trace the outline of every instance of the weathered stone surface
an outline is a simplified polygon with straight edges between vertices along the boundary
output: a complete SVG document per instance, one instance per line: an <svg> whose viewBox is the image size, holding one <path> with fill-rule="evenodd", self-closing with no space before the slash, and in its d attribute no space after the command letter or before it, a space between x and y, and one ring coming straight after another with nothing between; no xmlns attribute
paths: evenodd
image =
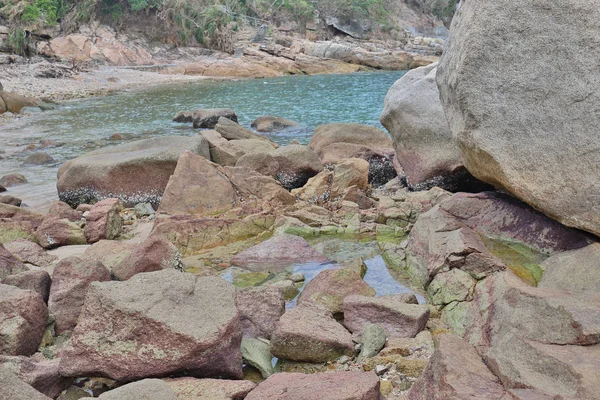
<svg viewBox="0 0 600 400"><path fill-rule="evenodd" d="M236 163L236 167L246 168L261 173L259 174L275 177L279 168L279 163L271 154L267 153L255 153L253 154L246 154L240 157Z"/></svg>
<svg viewBox="0 0 600 400"><path fill-rule="evenodd" d="M464 224L479 233L488 236L518 241L545 253L552 253L580 248L595 240L583 232L568 228L561 224L549 218L516 199L500 192L482 192L480 193L457 193L440 203L440 208L449 214L459 219Z"/></svg>
<svg viewBox="0 0 600 400"><path fill-rule="evenodd" d="M87 248L81 258L100 261L101 263L111 271L130 255L134 248L134 244L111 240L101 240Z"/></svg>
<svg viewBox="0 0 600 400"><path fill-rule="evenodd" d="M505 268L505 264L491 253L485 246L480 236L464 224L458 219L444 211L439 205L420 215L410 233L407 249L407 257L408 273L421 283L425 288L436 274L458 268L478 279Z"/></svg>
<svg viewBox="0 0 600 400"><path fill-rule="evenodd" d="M219 219L193 215L179 215L157 219L151 234L163 236L176 245L183 256L202 250L226 245L233 242L254 237L271 228L275 220L275 216L264 213L259 214L253 214L246 217L223 218Z"/></svg>
<svg viewBox="0 0 600 400"><path fill-rule="evenodd" d="M0 386L0 399L5 400L50 400L51 398L39 392L19 378L13 373L0 369L0 381L3 383Z"/></svg>
<svg viewBox="0 0 600 400"><path fill-rule="evenodd" d="M276 173L275 179L282 183L285 188L289 190L303 186L307 181L311 177L323 170L323 166L318 157L310 148L306 146L293 144L281 147L269 154L279 163L279 168Z"/></svg>
<svg viewBox="0 0 600 400"><path fill-rule="evenodd" d="M369 181L369 163L364 160L356 158L351 158L341 162L335 166L333 173L333 177L331 191L332 198L337 198L341 196L348 187L355 186L363 190L367 188Z"/></svg>
<svg viewBox="0 0 600 400"><path fill-rule="evenodd" d="M235 191L228 179L216 166L205 158L196 155L190 152L186 152L180 157L175 170L168 183L162 198L158 211L169 215L188 214L213 215L219 214L229 210L237 205L237 199Z"/></svg>
<svg viewBox="0 0 600 400"><path fill-rule="evenodd" d="M111 271L113 276L118 280L126 280L139 273L156 271L171 268L182 270L183 268L180 254L175 246L170 242L164 238L159 236L151 236L135 247L131 253L127 256L118 264L113 267Z"/></svg>
<svg viewBox="0 0 600 400"><path fill-rule="evenodd" d="M51 283L50 275L46 271L40 270L34 270L30 271L27 271L5 277L6 278L0 280L1 283L14 286L24 290L30 290L40 294L44 302L48 303Z"/></svg>
<svg viewBox="0 0 600 400"><path fill-rule="evenodd" d="M595 66L600 59L597 30L600 10L592 0L545 4L542 8L536 1L518 5L508 0L490 2L475 1L462 4L453 20L451 34L438 67L437 79L443 106L451 129L461 148L466 168L477 178L504 189L563 224L600 234L600 204L596 201L600 188L600 169L597 128L597 108L600 83ZM517 36L513 33L526 25L530 28ZM533 48L550 50L530 53ZM525 63L522 55L530 54ZM582 36L590 39L581 41Z"/></svg>
<svg viewBox="0 0 600 400"><path fill-rule="evenodd" d="M72 209L67 203L60 201L56 201L49 207L48 213L61 219L65 218L72 222L77 222L81 220L82 216L82 212Z"/></svg>
<svg viewBox="0 0 600 400"><path fill-rule="evenodd" d="M192 122L193 120L192 116L192 112L188 112L183 111L179 112L173 117L173 122L185 123Z"/></svg>
<svg viewBox="0 0 600 400"><path fill-rule="evenodd" d="M4 247L14 255L19 261L41 267L49 267L57 258L57 257L47 253L41 246L27 239L18 239L10 242L4 243Z"/></svg>
<svg viewBox="0 0 600 400"><path fill-rule="evenodd" d="M149 400L177 400L178 396L169 384L159 379L144 379L139 381L130 383L102 394L98 398L101 400L136 400L140 399Z"/></svg>
<svg viewBox="0 0 600 400"><path fill-rule="evenodd" d="M544 271L543 277L537 286L540 288L551 288L575 294L586 292L596 293L600 293L600 244L595 243L580 249L558 253L544 261L541 266Z"/></svg>
<svg viewBox="0 0 600 400"><path fill-rule="evenodd" d="M238 266L253 271L279 271L287 267L296 263L316 262L321 263L329 261L324 255L311 247L306 240L299 236L285 234L281 234L273 237L257 245L243 251L234 256L231 261L232 265Z"/></svg>
<svg viewBox="0 0 600 400"><path fill-rule="evenodd" d="M473 347L462 339L454 335L445 334L438 337L438 345L423 374L411 388L408 398L412 400L430 400L473 399L498 400L505 399L505 391L498 378L491 373Z"/></svg>
<svg viewBox="0 0 600 400"><path fill-rule="evenodd" d="M327 146L337 143L348 143L365 146L372 149L387 149L392 148L392 140L381 130L374 127L364 125L345 123L331 123L317 126L311 139L309 146L319 157Z"/></svg>
<svg viewBox="0 0 600 400"><path fill-rule="evenodd" d="M553 287L536 288L526 284L509 270L507 270L486 279L476 286L474 306L466 316L467 326L466 335L472 343L482 348L493 346L514 330L518 332L518 337L525 340L534 340L541 343L565 345L591 345L600 343L600 295L595 292L583 292L569 293Z"/></svg>
<svg viewBox="0 0 600 400"><path fill-rule="evenodd" d="M353 295L345 298L343 302L344 324L351 332L360 334L367 323L378 324L384 328L388 338L395 338L414 337L424 329L429 318L429 309L426 305L410 304L406 303L407 297L404 295L391 295L379 297L372 297Z"/></svg>
<svg viewBox="0 0 600 400"><path fill-rule="evenodd" d="M20 261L16 258L0 243L0 280L10 275L28 271L29 269Z"/></svg>
<svg viewBox="0 0 600 400"><path fill-rule="evenodd" d="M600 383L597 378L597 371L600 365L600 345L587 346L559 345L543 344L535 341L522 339L516 334L511 333L505 336L484 354L484 359L489 367L506 387L515 389L526 388L533 389L546 395L550 398L583 399L595 399L600 388Z"/></svg>
<svg viewBox="0 0 600 400"><path fill-rule="evenodd" d="M60 199L75 207L82 203L94 203L109 197L118 198L129 207L141 202L147 202L157 206L169 179L173 173L180 155L187 150L210 159L209 146L202 136L192 137L171 136L143 140L116 146L111 146L91 152L63 164L59 170L57 187Z"/></svg>
<svg viewBox="0 0 600 400"><path fill-rule="evenodd" d="M225 107L220 109L197 109L193 111L192 116L193 128L201 128L214 129L218 122L219 118L226 118L231 120L237 123L237 117L234 111Z"/></svg>
<svg viewBox="0 0 600 400"><path fill-rule="evenodd" d="M120 236L123 222L119 212L122 208L122 202L117 198L107 198L95 204L90 210L85 217L86 221L84 233L88 243L95 243L102 239L113 240Z"/></svg>
<svg viewBox="0 0 600 400"><path fill-rule="evenodd" d="M241 326L244 337L260 337L270 339L278 321L285 311L285 301L283 293L279 288L271 286L261 286L257 287L253 287L238 289L236 293L236 305L240 315Z"/></svg>
<svg viewBox="0 0 600 400"><path fill-rule="evenodd" d="M271 339L271 353L277 357L294 361L317 362L323 362L335 360L343 355L354 356L354 346L350 333L332 317L328 311L314 306L299 306L288 310L283 314Z"/></svg>
<svg viewBox="0 0 600 400"><path fill-rule="evenodd" d="M82 313L71 339L70 345L62 353L60 368L62 376L81 376L98 375L121 381L132 380L147 377L158 377L185 371L192 376L209 377L226 377L238 379L242 377L240 343L242 337L238 311L235 306L235 290L232 285L217 277L199 277L170 269L136 275L127 281L95 283L90 285Z"/></svg>
<svg viewBox="0 0 600 400"><path fill-rule="evenodd" d="M36 351L41 340L45 329L48 313L47 308L40 294L29 290L23 290L11 285L0 284L0 354L9 355L20 355L29 356Z"/></svg>
<svg viewBox="0 0 600 400"><path fill-rule="evenodd" d="M439 92L435 79L437 68L437 63L414 69L408 72L393 85L387 94L380 120L392 136L398 159L406 176L408 183L417 184L441 175L451 175L459 169L464 168L460 151L452 136L439 97Z"/></svg>
<svg viewBox="0 0 600 400"><path fill-rule="evenodd" d="M99 282L110 281L110 272L101 262L92 260L84 259L75 256L71 256L59 262L55 268L52 277L52 283L48 305L51 313L55 316L56 322L55 330L57 334L72 330L76 326L90 283L95 282Z"/></svg>
<svg viewBox="0 0 600 400"><path fill-rule="evenodd" d="M187 152L182 155L175 171L169 181L159 208L159 214L176 215L183 215L190 214L211 216L221 214L245 203L267 200L271 204L289 204L294 202L295 198L288 193L273 179L254 172L235 167L227 167L223 168L197 155Z"/></svg>
<svg viewBox="0 0 600 400"><path fill-rule="evenodd" d="M465 272L458 268L454 268L447 272L437 273L427 288L427 294L432 304L442 306L455 302L470 301L473 299L473 292L477 282L469 273Z"/></svg>
<svg viewBox="0 0 600 400"><path fill-rule="evenodd" d="M59 375L59 359L47 360L36 360L22 356L0 356L0 371L6 371L15 374L19 378L40 392L52 398L58 397L62 391L68 387L72 380ZM6 398L0 394L1 400Z"/></svg>
<svg viewBox="0 0 600 400"><path fill-rule="evenodd" d="M256 387L256 383L246 380L204 379L198 379L186 377L185 378L163 379L172 389L177 395L178 400L234 400L243 400L247 394Z"/></svg>
<svg viewBox="0 0 600 400"><path fill-rule="evenodd" d="M80 228L80 226L66 219L60 219L48 216L37 229L35 233L37 239L41 246L46 249L49 249L62 246L77 245L86 244L86 238L84 235L84 230Z"/></svg>
<svg viewBox="0 0 600 400"><path fill-rule="evenodd" d="M340 313L343 311L342 304L345 298L352 295L375 296L375 290L365 282L358 271L342 268L336 268L323 271L313 278L304 288L298 299L298 304L313 303L319 304L325 307L332 313Z"/></svg>
<svg viewBox="0 0 600 400"><path fill-rule="evenodd" d="M323 399L334 400L380 400L379 385L379 380L375 372L358 372L348 371L346 372L328 372L311 374L291 373L279 373L273 375L248 394L245 400L319 400Z"/></svg>
<svg viewBox="0 0 600 400"><path fill-rule="evenodd" d="M284 118L268 115L262 116L256 119L251 123L251 127L255 129L259 132L276 132L281 131L288 128L301 125L298 123Z"/></svg>
<svg viewBox="0 0 600 400"><path fill-rule="evenodd" d="M215 163L224 166L235 166L239 158L247 154L264 153L268 153L274 150L275 146L268 141L255 138L232 140L227 140L218 132L214 130L211 130L200 133L208 141L210 150L211 160Z"/></svg>

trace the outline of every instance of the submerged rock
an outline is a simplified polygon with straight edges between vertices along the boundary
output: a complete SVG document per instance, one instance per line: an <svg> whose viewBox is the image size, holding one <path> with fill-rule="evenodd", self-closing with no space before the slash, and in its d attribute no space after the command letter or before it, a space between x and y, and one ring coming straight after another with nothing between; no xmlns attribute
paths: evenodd
<svg viewBox="0 0 600 400"><path fill-rule="evenodd" d="M298 263L306 263L310 262L323 263L329 260L321 253L311 247L306 240L299 236L285 234L281 234L273 237L257 245L243 251L234 256L231 261L232 265L238 266L253 271L278 271L288 266Z"/></svg>
<svg viewBox="0 0 600 400"><path fill-rule="evenodd" d="M453 20L451 34L438 67L437 80L446 117L462 151L466 168L477 178L505 190L565 225L600 234L600 203L596 200L600 189L600 158L597 116L600 88L596 66L600 60L600 52L597 47L600 10L592 0L562 3L550 3L541 8L537 2L517 4L509 0L490 2L463 2ZM528 26L527 30L514 36L523 26ZM529 49L549 49L532 53ZM525 61L522 54L529 54Z"/></svg>
<svg viewBox="0 0 600 400"><path fill-rule="evenodd" d="M364 281L358 271L345 268L328 269L321 272L307 284L298 299L298 304L310 304L315 303L325 307L332 313L340 313L343 311L342 304L345 298L352 295L375 296L375 290Z"/></svg>
<svg viewBox="0 0 600 400"><path fill-rule="evenodd" d="M235 306L235 290L232 285L218 277L200 277L169 269L160 271L139 274L124 282L112 282L94 283L90 285L81 316L71 338L70 344L62 353L60 368L62 376L104 376L120 381L165 376L184 371L190 375L204 377L226 377L238 379L242 377L240 344L242 336L238 311Z"/></svg>
<svg viewBox="0 0 600 400"><path fill-rule="evenodd" d="M237 117L234 111L228 108L221 108L219 109L197 109L192 112L192 120L194 128L201 128L214 129L218 122L219 118L226 118L231 120L237 123Z"/></svg>
<svg viewBox="0 0 600 400"><path fill-rule="evenodd" d="M210 159L208 142L202 136L192 137L172 136L143 140L116 146L111 146L91 152L63 164L59 170L57 187L60 199L73 207L83 203L94 203L109 197L118 198L129 207L141 202L147 202L157 207L169 178L173 173L180 155L187 150Z"/></svg>
<svg viewBox="0 0 600 400"><path fill-rule="evenodd" d="M277 132L292 127L299 126L300 124L294 121L287 119L269 115L265 115L267 116L262 116L256 119L251 123L251 127L255 129L259 132Z"/></svg>
<svg viewBox="0 0 600 400"><path fill-rule="evenodd" d="M23 164L28 165L39 165L50 164L55 162L55 159L51 157L51 156L44 152L39 152L41 153L35 153L30 155L24 160Z"/></svg>
<svg viewBox="0 0 600 400"><path fill-rule="evenodd" d="M28 181L24 175L20 174L9 174L11 175L6 175L1 178L0 179L0 184L4 187L9 187L27 183Z"/></svg>

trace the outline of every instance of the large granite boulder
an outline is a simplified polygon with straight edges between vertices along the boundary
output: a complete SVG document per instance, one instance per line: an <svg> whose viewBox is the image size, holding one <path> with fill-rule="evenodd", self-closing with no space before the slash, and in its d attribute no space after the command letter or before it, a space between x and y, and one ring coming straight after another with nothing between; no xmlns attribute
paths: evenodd
<svg viewBox="0 0 600 400"><path fill-rule="evenodd" d="M49 298L51 279L49 274L44 270L31 270L8 276L4 279L0 279L0 283L14 286L26 290L30 290L39 293L46 304Z"/></svg>
<svg viewBox="0 0 600 400"><path fill-rule="evenodd" d="M40 246L38 244L26 239L18 239L4 243L4 247L18 260L24 263L28 263L40 267L47 267L53 264L57 257L48 253ZM0 260L2 252L0 249Z"/></svg>
<svg viewBox="0 0 600 400"><path fill-rule="evenodd" d="M69 346L62 351L60 368L62 376L104 376L121 381L128 381L142 378L166 376L185 371L188 375L204 377L227 377L237 379L242 377L242 362L240 346L242 336L239 315L235 303L235 287L218 277L200 277L170 269L160 271L138 274L124 282L98 282L90 284L84 306L76 328L73 332Z"/></svg>
<svg viewBox="0 0 600 400"><path fill-rule="evenodd" d="M48 314L48 310L40 294L29 290L23 290L11 285L0 284L0 354L9 355L20 355L29 356L36 352L45 330Z"/></svg>
<svg viewBox="0 0 600 400"><path fill-rule="evenodd" d="M120 236L122 227L122 219L120 215L122 204L120 200L116 198L107 198L96 203L88 212L85 218L86 222L84 232L86 239L88 243L94 243L104 239L107 240L113 240Z"/></svg>
<svg viewBox="0 0 600 400"><path fill-rule="evenodd" d="M66 218L60 219L49 214L35 232L35 236L37 240L44 249L50 249L62 246L77 245L86 244L86 238L83 230L78 224L71 222Z"/></svg>
<svg viewBox="0 0 600 400"><path fill-rule="evenodd" d="M273 179L254 172L235 167L228 167L222 168L204 158L187 151L181 157L174 172L169 181L160 204L159 211L160 215L218 215L240 205L243 201L258 200L266 200L273 204L290 204L296 200Z"/></svg>
<svg viewBox="0 0 600 400"><path fill-rule="evenodd" d="M283 292L280 288L273 286L261 286L257 287L250 287L238 289L236 295L236 305L240 314L242 330L244 337L254 337L270 339L278 321L285 311L285 301Z"/></svg>
<svg viewBox="0 0 600 400"><path fill-rule="evenodd" d="M319 400L323 399L332 400L380 400L379 387L380 383L376 374L371 372L344 371L346 372L328 372L311 374L293 373L276 373L263 382L244 399L248 400Z"/></svg>
<svg viewBox="0 0 600 400"><path fill-rule="evenodd" d="M55 268L52 277L52 283L50 291L49 304L49 310L55 317L56 322L55 329L57 334L72 330L76 326L79 315L83 306L87 291L91 282L99 282L110 281L111 277L110 272L101 262L87 259L81 259L76 256L71 256L60 261Z"/></svg>
<svg viewBox="0 0 600 400"><path fill-rule="evenodd" d="M202 136L190 137L170 136L143 140L93 151L63 164L59 170L57 187L60 199L73 207L83 203L93 203L108 198L115 197L121 199L128 207L140 203L147 202L157 206L169 179L173 173L180 155L187 150L210 159L208 142Z"/></svg>
<svg viewBox="0 0 600 400"><path fill-rule="evenodd" d="M408 72L393 85L385 98L384 109L380 117L381 122L392 135L398 160L401 165L409 184L418 184L439 176L450 176L460 171L464 171L461 153L453 138L447 123L439 97L439 93L435 79L437 68L437 62Z"/></svg>
<svg viewBox="0 0 600 400"><path fill-rule="evenodd" d="M192 112L191 119L193 123L193 128L204 128L213 129L217 125L219 118L226 118L231 120L237 123L237 116L233 110L228 108L219 108L215 109L197 109Z"/></svg>
<svg viewBox="0 0 600 400"><path fill-rule="evenodd" d="M537 2L515 3L509 0L491 1L463 1L453 20L451 34L438 67L437 80L446 117L462 151L465 166L476 178L502 188L551 217L569 226L600 234L600 204L597 200L600 189L600 161L598 127L598 107L600 87L597 71L600 55L598 27L600 9L595 1Z"/></svg>

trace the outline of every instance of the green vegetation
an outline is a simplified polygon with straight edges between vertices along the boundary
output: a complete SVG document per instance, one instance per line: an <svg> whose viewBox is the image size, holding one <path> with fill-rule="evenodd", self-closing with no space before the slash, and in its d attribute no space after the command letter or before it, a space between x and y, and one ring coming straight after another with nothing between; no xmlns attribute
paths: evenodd
<svg viewBox="0 0 600 400"><path fill-rule="evenodd" d="M218 0L214 2L207 0L0 0L0 15L18 26L29 30L61 24L63 31L73 31L81 24L97 19L118 27L126 25L131 18L141 15L154 17L156 21L163 21L165 34L175 38L176 44L191 44L195 42L228 52L233 52L232 35L242 24L267 25L290 21L296 22L301 30L317 15L331 15L348 20L368 20L375 21L385 27L393 26L389 17L387 0ZM23 44L21 32L15 34L15 48Z"/></svg>

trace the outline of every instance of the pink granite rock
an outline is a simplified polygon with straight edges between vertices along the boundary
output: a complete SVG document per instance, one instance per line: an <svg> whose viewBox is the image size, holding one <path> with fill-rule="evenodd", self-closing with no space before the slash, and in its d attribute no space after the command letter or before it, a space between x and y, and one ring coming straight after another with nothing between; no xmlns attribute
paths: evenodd
<svg viewBox="0 0 600 400"><path fill-rule="evenodd" d="M278 321L285 311L285 301L283 293L279 288L270 286L261 286L257 287L253 287L238 289L236 295L236 305L240 313L241 324L244 337L261 337L270 339Z"/></svg>
<svg viewBox="0 0 600 400"><path fill-rule="evenodd" d="M115 198L109 198L99 202L94 205L85 218L86 222L84 233L88 243L94 243L102 239L106 239L111 240L116 238L120 235L122 226L122 219L120 215L120 211L122 204L120 200Z"/></svg>

